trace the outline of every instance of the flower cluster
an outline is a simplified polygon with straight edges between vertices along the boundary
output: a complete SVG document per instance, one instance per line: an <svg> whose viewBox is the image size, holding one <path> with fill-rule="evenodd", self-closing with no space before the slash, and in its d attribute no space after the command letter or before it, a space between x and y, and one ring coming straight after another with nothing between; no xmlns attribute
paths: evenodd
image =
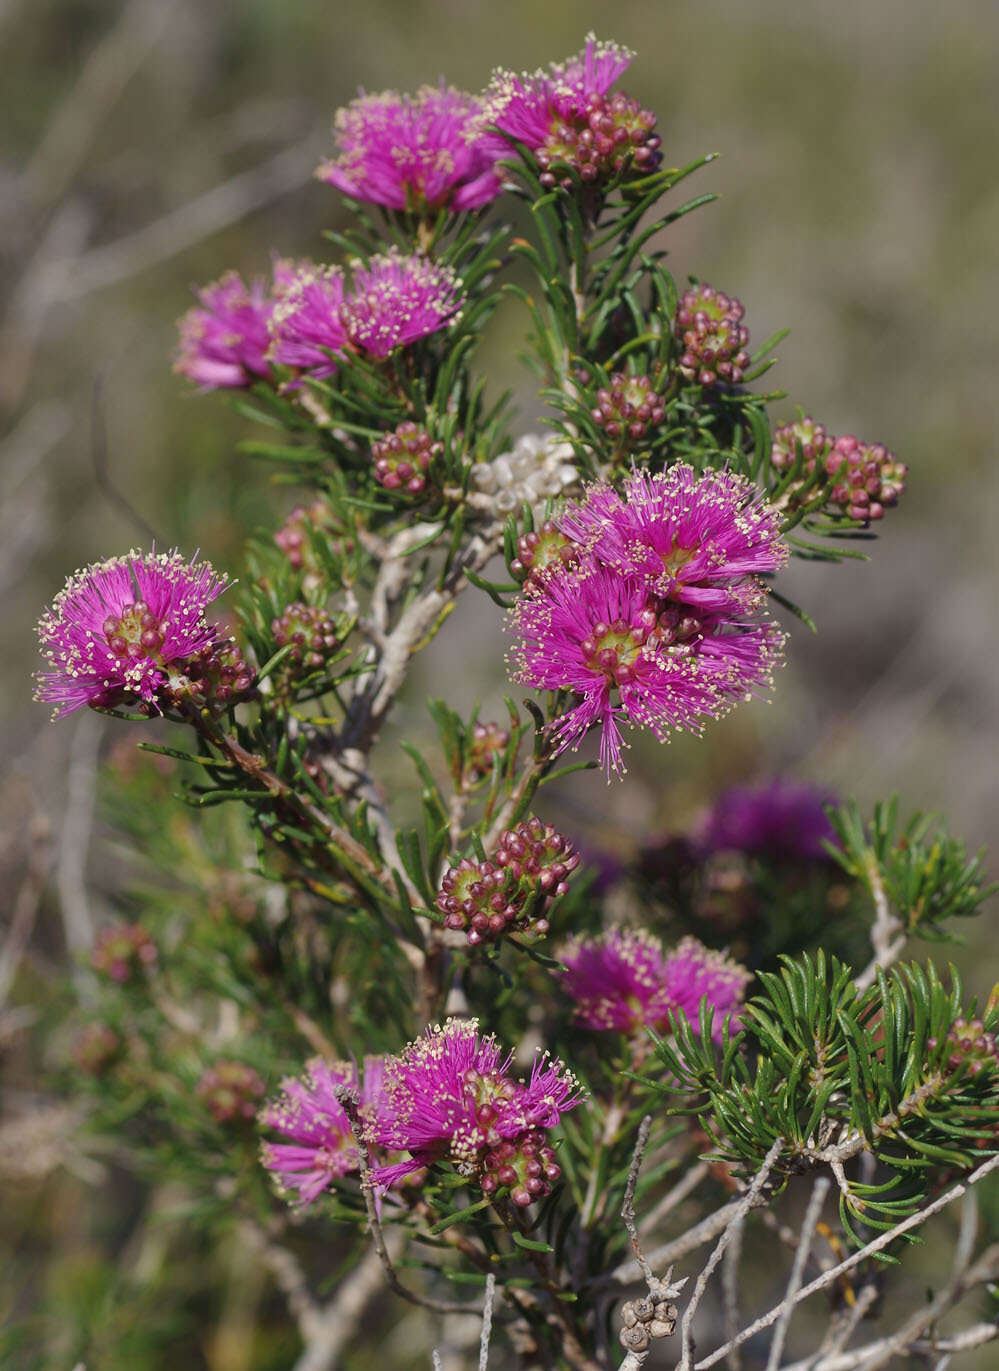
<svg viewBox="0 0 999 1371"><path fill-rule="evenodd" d="M695 847L703 858L730 851L804 861L823 860L827 854L823 843L834 840L834 832L824 809L833 801L828 793L808 784L785 778L778 778L762 784L731 787L720 794L699 825L695 837Z"/></svg>
<svg viewBox="0 0 999 1371"><path fill-rule="evenodd" d="M803 474L785 494L784 499L790 505L798 504L798 498L811 499L816 478L829 484L825 502L836 511L862 523L882 519L886 507L894 506L905 489L905 477L909 469L881 444L865 444L851 434L836 438L809 416L779 427L774 434L771 461L776 471L787 472L794 466L800 449Z"/></svg>
<svg viewBox="0 0 999 1371"><path fill-rule="evenodd" d="M513 931L527 931L539 937L548 931L547 909L551 900L568 892L567 878L581 861L568 840L535 817L501 833L492 860L477 862L464 858L444 874L436 905L444 917L445 928L466 932L468 942L473 946Z"/></svg>
<svg viewBox="0 0 999 1371"><path fill-rule="evenodd" d="M765 592L757 576L780 568L788 554L778 535L778 515L748 482L726 472L698 473L678 464L661 476L636 471L625 484L623 497L610 487L597 485L558 521L561 531L579 544L582 556L577 566L560 570L556 564L537 586L522 594L512 613L512 628L519 640L517 681L537 689L573 692L580 700L554 727L559 749L576 745L593 725L601 726L600 758L605 770L622 770L619 718L647 727L662 741L675 728L699 733L705 720L720 717L738 700L769 683L780 656L782 637L760 608Z"/></svg>
<svg viewBox="0 0 999 1371"><path fill-rule="evenodd" d="M191 309L179 322L180 342L174 365L175 371L186 376L204 389L249 387L258 379L271 379L271 367L267 356L271 341L269 327L276 306L296 273L294 263L276 258L273 263L272 284L256 277L248 287L236 272L232 271L197 292L199 306Z"/></svg>
<svg viewBox="0 0 999 1371"><path fill-rule="evenodd" d="M434 333L456 317L463 301L460 282L450 269L415 255L406 255L394 250L353 264L353 289L348 291L343 273L338 267L303 267L288 285L269 322L273 339L270 355L274 361L317 380L326 379L337 370L338 356L348 349L381 360L397 349Z"/></svg>
<svg viewBox="0 0 999 1371"><path fill-rule="evenodd" d="M372 1170L380 1194L435 1162L447 1161L488 1195L507 1185L514 1203L523 1206L547 1194L561 1173L546 1134L581 1098L575 1079L559 1062L537 1057L528 1083L510 1076L512 1053L503 1058L494 1037L479 1037L477 1022L452 1019L431 1029L397 1056L367 1057L361 1074L350 1063L312 1060L303 1079L285 1079L278 1100L269 1102L260 1113L261 1123L291 1139L288 1143L264 1143L261 1158L283 1192L296 1192L299 1204L309 1204L335 1180L359 1170L360 1158L350 1119L339 1093L346 1089L358 1103L357 1119L366 1143L383 1154L410 1153L401 1161L379 1160Z"/></svg>
<svg viewBox="0 0 999 1371"><path fill-rule="evenodd" d="M706 387L715 386L721 381L738 385L751 360L748 353L749 331L741 322L745 308L736 298L730 297L703 283L688 289L681 298L676 315L676 333L684 348L678 364L681 375Z"/></svg>
<svg viewBox="0 0 999 1371"><path fill-rule="evenodd" d="M297 1193L298 1204L309 1204L335 1180L359 1169L359 1155L350 1120L336 1090L345 1088L358 1098L360 1111L369 1119L380 1103L382 1090L382 1059L366 1058L361 1074L350 1062L326 1062L318 1058L309 1062L303 1079L289 1078L282 1082L280 1097L267 1103L260 1113L260 1122L292 1140L287 1143L264 1143L260 1154L264 1166L273 1174L282 1193Z"/></svg>
<svg viewBox="0 0 999 1371"><path fill-rule="evenodd" d="M423 88L411 97L391 91L362 96L337 113L335 121L337 157L320 165L315 175L351 197L392 210L422 212L444 209L456 212L480 208L494 198L501 188L489 150L471 131L482 113L479 102L467 94L443 86Z"/></svg>
<svg viewBox="0 0 999 1371"><path fill-rule="evenodd" d="M527 147L541 169L541 185L572 190L576 184L592 185L608 182L623 174L646 175L655 170L661 161L660 140L655 131L657 117L621 92L611 94L609 89L630 64L634 54L617 44L598 42L591 33L581 54L544 72L521 76L502 70L496 73L484 99L483 123L499 130L487 143L498 158L511 157L513 139Z"/></svg>
<svg viewBox="0 0 999 1371"><path fill-rule="evenodd" d="M575 1005L575 1021L588 1028L631 1035L645 1028L668 1029L670 1014L682 1015L696 1028L703 1000L713 1010L712 1033L719 1042L727 1016L733 1031L739 1026L739 1008L751 973L737 963L688 936L667 954L659 940L646 931L612 927L596 938L576 937L561 950L560 957L567 969L563 974L563 986Z"/></svg>
<svg viewBox="0 0 999 1371"><path fill-rule="evenodd" d="M504 1186L509 1187L512 1202L522 1207L547 1194L561 1173L545 1134L581 1099L576 1081L561 1062L538 1056L526 1083L510 1076L511 1054L504 1058L494 1037L479 1037L477 1022L451 1019L384 1062L384 1094L373 1128L373 1141L384 1148L410 1152L409 1160L375 1168L375 1182L384 1190L417 1169L439 1161L449 1161L461 1175L478 1182L486 1196Z"/></svg>
<svg viewBox="0 0 999 1371"><path fill-rule="evenodd" d="M220 634L205 618L206 608L227 586L208 563L186 563L179 553L133 553L91 566L73 576L37 625L43 653L51 669L38 674L38 699L54 704L59 717L85 705L109 707L135 702L157 711L170 699L170 688L186 679L187 662L215 644Z"/></svg>

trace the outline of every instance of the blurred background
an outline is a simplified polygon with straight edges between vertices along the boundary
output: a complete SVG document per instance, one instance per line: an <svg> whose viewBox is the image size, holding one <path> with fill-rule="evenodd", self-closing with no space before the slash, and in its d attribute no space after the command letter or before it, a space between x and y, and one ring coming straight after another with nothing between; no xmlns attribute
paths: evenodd
<svg viewBox="0 0 999 1371"><path fill-rule="evenodd" d="M191 305L191 289L234 267L247 276L268 270L269 252L323 258L322 229L343 221L336 194L310 175L331 146L331 115L361 88L412 90L439 77L476 92L497 64L524 70L578 52L588 28L638 50L623 86L658 114L667 165L720 151L690 192L721 191L720 202L682 220L668 240L677 280L692 272L743 301L754 344L790 325L768 382L789 392L773 417L791 418L799 405L832 430L886 443L910 468L907 493L882 524L868 564L793 564L782 585L818 622L816 637L792 621L789 659L770 705L747 706L697 741L633 750L629 783L607 790L599 774L578 777L551 801L565 825L596 846L625 851L636 834L682 826L720 785L786 770L866 803L899 789L905 806L942 809L956 834L998 851L996 557L999 318L999 191L995 114L999 83L999 8L989 0L842 0L835 6L791 0L704 0L697 5L396 0L349 7L322 0L0 0L4 116L0 148L0 569L7 648L0 661L2 784L0 791L0 1063L6 1091L0 1138L0 1286L0 1319L22 1315L127 1243L136 1194L110 1190L71 1148L72 1115L30 1123L51 1109L36 1027L62 969L74 965L113 898L97 781L112 738L91 714L53 727L31 696L35 618L75 567L141 543L196 549L237 575L247 530L275 525L296 498L235 449L247 425L216 397L199 397L170 370L176 318ZM391 727L417 733L428 690L490 713L504 691L502 614L476 595L450 620ZM516 356L524 322L511 302L484 341L481 363L497 386L517 389L525 430L538 427L537 397ZM957 959L983 994L997 977L994 941L980 924ZM204 1338L197 1364L219 1371L255 1366L234 1340ZM122 1366L112 1349L90 1368Z"/></svg>

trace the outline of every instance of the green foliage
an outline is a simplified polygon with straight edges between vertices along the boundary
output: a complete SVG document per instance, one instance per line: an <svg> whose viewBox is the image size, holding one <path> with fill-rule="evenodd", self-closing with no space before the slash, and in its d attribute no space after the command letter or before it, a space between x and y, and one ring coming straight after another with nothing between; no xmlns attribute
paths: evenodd
<svg viewBox="0 0 999 1371"><path fill-rule="evenodd" d="M892 907L904 933L938 941L954 941L958 936L945 925L952 919L972 917L999 887L998 883L988 883L983 864L983 851L970 857L962 840L950 837L935 816L915 812L900 829L898 796L874 805L871 819L865 822L855 802L830 812L830 817L842 846L829 848L831 855L848 875L863 883L876 899L884 897Z"/></svg>
<svg viewBox="0 0 999 1371"><path fill-rule="evenodd" d="M822 1165L852 1166L863 1153L873 1158L881 1172L875 1182L844 1176L841 1182L841 1216L848 1233L858 1224L887 1229L925 1202L947 1171L969 1169L996 1149L999 1132L999 1063L992 1034L999 1025L999 1007L993 1005L979 1023L974 1002L963 1008L960 981L952 968L950 989L940 979L932 964L895 966L860 993L849 966L821 954L784 959L780 973L760 973L761 992L748 1003L740 1032L725 1027L720 1050L712 1043L710 1013L704 1008L698 1032L682 1018L675 1021L673 1038L657 1040L657 1051L667 1077L651 1083L656 1092L679 1097L667 1112L696 1113L713 1142L713 1156L751 1175L778 1138L784 1143L775 1171L784 1177Z"/></svg>

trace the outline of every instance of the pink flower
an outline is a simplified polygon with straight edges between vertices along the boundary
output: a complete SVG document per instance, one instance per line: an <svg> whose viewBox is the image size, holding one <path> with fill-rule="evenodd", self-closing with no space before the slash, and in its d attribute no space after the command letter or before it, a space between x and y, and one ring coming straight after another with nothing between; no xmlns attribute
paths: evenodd
<svg viewBox="0 0 999 1371"><path fill-rule="evenodd" d="M335 130L339 156L320 165L315 175L354 198L395 210L425 211L446 208L455 212L480 208L494 198L501 188L490 157L470 131L480 108L471 96L442 86L424 87L412 98L392 91L358 98L336 114Z"/></svg>
<svg viewBox="0 0 999 1371"><path fill-rule="evenodd" d="M696 840L700 853L706 856L722 851L738 851L801 860L822 860L828 857L822 842L834 840L834 833L824 808L835 801L830 794L806 783L787 778L777 778L763 784L734 786L720 794L699 827Z"/></svg>
<svg viewBox="0 0 999 1371"><path fill-rule="evenodd" d="M133 552L87 568L73 576L37 625L42 651L51 669L38 674L37 699L55 704L57 718L85 705L111 706L134 700L159 709L161 697L175 668L216 641L217 629L204 618L207 606L226 588L226 581L207 563L187 563L177 550L167 554Z"/></svg>
<svg viewBox="0 0 999 1371"><path fill-rule="evenodd" d="M343 273L335 267L323 268L307 265L301 267L286 287L278 308L274 311L270 325L273 340L269 354L272 360L301 372L306 371L315 379L326 379L337 370L335 355L345 347L347 336L341 315L345 291Z"/></svg>
<svg viewBox="0 0 999 1371"><path fill-rule="evenodd" d="M513 1202L522 1206L545 1194L561 1173L544 1133L581 1099L575 1080L558 1061L536 1058L528 1084L510 1077L511 1053L503 1057L494 1037L479 1038L477 1022L452 1019L407 1046L399 1056L386 1059L383 1101L374 1128L374 1141L387 1148L410 1151L410 1161L375 1169L375 1179L383 1191L411 1172L437 1161L448 1161L463 1175L477 1180L486 1195L508 1185Z"/></svg>
<svg viewBox="0 0 999 1371"><path fill-rule="evenodd" d="M686 937L668 954L665 964L665 981L667 993L675 1012L682 1013L696 1030L698 1026L701 1005L705 998L715 1011L712 1023L713 1037L720 1042L725 1014L732 1013L731 1030L735 1031L741 1025L736 1009L742 1001L746 985L751 978L749 971L720 952L710 950L692 937Z"/></svg>
<svg viewBox="0 0 999 1371"><path fill-rule="evenodd" d="M349 341L356 348L381 359L398 347L407 345L435 332L454 319L463 301L459 281L451 270L415 255L408 256L393 250L386 254L373 257L367 264L355 263L353 270L353 290L342 306L341 317Z"/></svg>
<svg viewBox="0 0 999 1371"><path fill-rule="evenodd" d="M203 389L248 387L258 378L268 379L272 372L266 356L270 345L269 323L276 305L292 276L292 263L274 258L271 288L262 278L254 278L247 287L236 272L230 271L219 280L197 291L200 305L187 312L179 322L180 343L173 370L188 377Z"/></svg>
<svg viewBox="0 0 999 1371"><path fill-rule="evenodd" d="M653 172L661 160L655 115L621 92L609 95L610 87L629 66L634 53L613 43L601 43L590 33L582 53L564 63L552 65L547 72L519 76L509 71L497 71L485 95L483 116L484 144L497 160L514 156L511 139L523 143L541 167L541 185L572 188L575 177L587 184L609 179L630 167L638 174Z"/></svg>
<svg viewBox="0 0 999 1371"><path fill-rule="evenodd" d="M778 570L787 561L788 551L780 536L780 515L748 480L726 471L697 472L679 463L658 476L635 470L624 484L623 499L607 486L593 486L582 503L570 509L559 522L562 531L589 550L598 560L625 575L639 575L656 594L704 610L749 609L761 603L766 592L756 576Z"/></svg>
<svg viewBox="0 0 999 1371"><path fill-rule="evenodd" d="M267 1103L259 1114L260 1122L292 1140L287 1143L264 1142L261 1151L262 1164L273 1173L282 1192L296 1191L300 1205L312 1203L334 1180L359 1169L359 1155L349 1119L335 1091L339 1085L357 1093L362 1115L369 1119L378 1106L382 1088L381 1058L365 1058L363 1076L360 1080L355 1065L345 1062L326 1062L318 1058L308 1062L304 1078L287 1078L282 1082L280 1097Z"/></svg>
<svg viewBox="0 0 999 1371"><path fill-rule="evenodd" d="M584 1027L631 1035L648 1026L661 1031L669 1026L669 1013L684 1014L696 1028L699 1021L700 1003L705 996L714 1011L712 1035L720 1042L725 1015L733 1015L732 1030L738 1026L737 1010L750 976L744 968L687 937L671 952L665 955L660 941L646 931L612 927L596 938L574 937L559 955L568 968L563 977L564 988L576 1005L575 1018Z"/></svg>
<svg viewBox="0 0 999 1371"><path fill-rule="evenodd" d="M606 771L622 771L620 718L648 728L662 742L676 729L700 733L706 720L720 717L749 692L769 684L784 640L770 621L748 622L741 616L721 615L658 597L640 574L624 574L589 558L579 570L553 571L539 591L522 595L511 613L511 629L518 637L516 681L536 689L573 692L580 701L559 720L554 733L560 750L576 746L591 726L601 726L600 760Z"/></svg>

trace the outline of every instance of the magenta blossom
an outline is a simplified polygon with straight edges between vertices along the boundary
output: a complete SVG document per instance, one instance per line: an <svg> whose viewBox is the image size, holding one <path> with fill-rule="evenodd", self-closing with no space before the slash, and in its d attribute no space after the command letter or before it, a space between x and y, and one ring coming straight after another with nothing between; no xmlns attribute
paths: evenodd
<svg viewBox="0 0 999 1371"><path fill-rule="evenodd" d="M834 840L834 833L824 808L835 801L827 791L789 778L777 778L761 784L733 786L719 796L701 823L694 838L700 851L706 857L721 851L734 851L810 861L827 858L824 842Z"/></svg>
<svg viewBox="0 0 999 1371"><path fill-rule="evenodd" d="M634 60L634 52L617 44L597 41L592 32L587 38L583 52L563 63L552 64L547 72L539 71L529 75L519 75L503 69L496 71L484 97L483 123L497 126L503 133L525 144L529 150L535 151L544 145L559 122L573 121L585 115L589 96L604 96ZM493 145L499 158L511 156L510 146L506 139L494 139Z"/></svg>
<svg viewBox="0 0 999 1371"><path fill-rule="evenodd" d="M262 1164L272 1172L282 1192L297 1192L299 1204L310 1204L332 1181L359 1169L359 1154L348 1117L335 1089L344 1086L356 1095L363 1118L367 1124L377 1110L382 1092L382 1058L366 1058L361 1080L354 1064L346 1062L326 1062L318 1058L308 1062L304 1078L285 1078L278 1098L267 1103L259 1114L260 1122L292 1140L287 1143L264 1142L261 1151Z"/></svg>
<svg viewBox="0 0 999 1371"><path fill-rule="evenodd" d="M480 112L478 102L467 94L443 86L423 88L414 96L401 96L392 91L358 98L337 113L335 124L338 157L319 166L316 176L356 199L395 210L434 211L445 208L456 212L480 208L498 195L501 185L480 139L471 134L472 122Z"/></svg>
<svg viewBox="0 0 999 1371"><path fill-rule="evenodd" d="M207 563L187 563L177 550L164 554L134 552L91 566L73 576L37 625L42 651L52 669L38 674L37 699L54 704L59 718L84 705L111 706L137 701L159 709L162 693L187 659L215 643L218 630L205 619L205 608L226 588L226 581Z"/></svg>
<svg viewBox="0 0 999 1371"><path fill-rule="evenodd" d="M572 692L581 698L555 726L559 749L576 746L591 726L601 725L600 760L606 771L622 771L620 718L648 728L662 742L676 729L699 734L706 720L721 717L735 702L769 683L780 656L783 638L768 619L744 622L742 618L705 612L657 597L640 575L623 575L590 559L579 568L552 572L539 591L522 595L511 613L511 629L518 637L516 681L535 689Z"/></svg>
<svg viewBox="0 0 999 1371"><path fill-rule="evenodd" d="M433 333L455 319L463 301L459 280L451 270L415 255L404 255L394 250L374 257L366 264L358 262L353 265L353 290L342 306L341 317L350 343L359 350L381 359L398 347L407 345Z"/></svg>
<svg viewBox="0 0 999 1371"><path fill-rule="evenodd" d="M270 323L272 342L269 355L274 361L300 372L308 372L314 379L326 379L336 371L337 365L334 355L342 351L348 339L341 315L345 292L343 273L335 267L323 268L307 265L301 267L287 287Z"/></svg>
<svg viewBox="0 0 999 1371"><path fill-rule="evenodd" d="M737 1009L752 973L720 952L708 949L693 937L686 937L667 955L665 965L665 982L668 994L676 1013L684 1015L695 1029L698 1025L702 1002L706 1001L715 1010L712 1025L713 1036L720 1042L725 1014L732 1013L731 1030L735 1031L741 1025Z"/></svg>
<svg viewBox="0 0 999 1371"><path fill-rule="evenodd" d="M659 940L646 931L612 927L596 938L576 937L559 954L568 968L563 977L564 988L575 1004L575 1020L585 1027L631 1035L649 1026L660 1031L669 1028L669 1013L683 1014L696 1026L699 1020L700 1002L705 997L714 1011L713 1034L720 1042L725 1015L732 1015L732 1030L738 1026L738 1010L750 975L745 969L688 937L666 955Z"/></svg>
<svg viewBox="0 0 999 1371"><path fill-rule="evenodd" d="M685 464L677 464L659 476L635 470L624 484L623 498L606 486L593 486L582 503L570 509L558 523L563 532L592 552L598 560L625 575L638 574L656 594L704 610L752 609L766 593L757 575L777 571L787 560L788 550L780 535L780 515L748 480L723 470L699 474Z"/></svg>
<svg viewBox="0 0 999 1371"><path fill-rule="evenodd" d="M582 54L543 72L520 76L508 71L498 70L485 94L483 116L484 144L498 160L513 156L512 139L525 145L540 166L542 185L572 188L574 176L585 184L607 179L631 165L639 174L653 172L661 159L655 115L621 92L611 95L610 87L629 66L635 54L616 44L599 42L590 33Z"/></svg>
<svg viewBox="0 0 999 1371"><path fill-rule="evenodd" d="M452 1019L407 1046L399 1056L386 1059L383 1102L373 1129L374 1141L387 1148L410 1151L411 1160L375 1169L375 1179L383 1191L413 1171L437 1161L449 1161L462 1174L477 1181L487 1195L506 1185L515 1204L524 1205L545 1194L561 1173L544 1133L581 1100L576 1081L560 1062L537 1057L527 1084L510 1076L512 1053L503 1057L494 1037L479 1038L477 1022Z"/></svg>
<svg viewBox="0 0 999 1371"><path fill-rule="evenodd" d="M203 389L248 387L258 378L269 379L272 371L266 356L270 345L269 323L277 303L293 277L293 263L275 257L270 288L262 278L253 278L248 287L236 272L230 271L219 280L197 291L199 306L188 311L179 322L180 343L173 370L188 377Z"/></svg>

